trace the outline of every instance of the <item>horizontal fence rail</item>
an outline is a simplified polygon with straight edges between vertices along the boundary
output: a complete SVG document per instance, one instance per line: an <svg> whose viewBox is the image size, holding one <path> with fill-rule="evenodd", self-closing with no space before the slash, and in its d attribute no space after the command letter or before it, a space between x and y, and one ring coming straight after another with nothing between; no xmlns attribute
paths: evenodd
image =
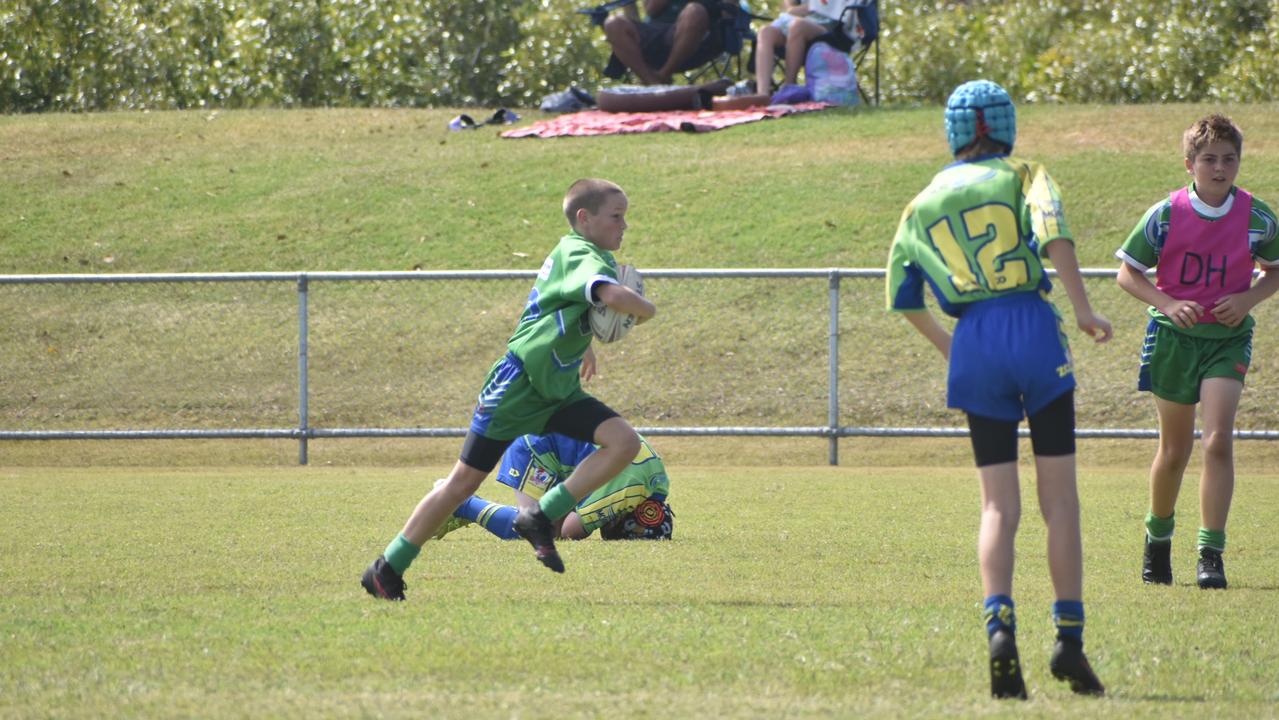
<svg viewBox="0 0 1279 720"><path fill-rule="evenodd" d="M247 439L296 439L300 464L308 463L308 441L329 438L436 438L465 436L465 427L327 427L313 421L312 402L316 393L312 377L314 324L311 291L318 284L413 283L524 281L523 292L536 275L535 270L489 271L320 272L0 275L0 290L22 286L55 287L178 284L286 284L294 287L295 324L278 317L288 304L283 296L252 310L249 322L234 315L250 293L215 298L172 299L164 292L133 307L126 301L119 311L103 310L103 296L72 305L70 312L94 309L94 318L85 320L75 331L100 338L110 333L94 324L109 325L123 313L152 313L156 324L167 332L195 323L183 345L199 345L201 340L235 357L237 322L260 323L273 339L272 349L259 351L255 362L274 372L285 364L295 367L292 382L275 382L271 404L283 406L289 394L281 385L290 384L296 389L294 422L285 427L159 427L151 429L0 429L0 440ZM840 309L850 292L840 286L843 279L883 280L885 272L880 268L819 269L645 269L646 280L825 280L826 300L812 305L826 313L825 384L824 393L825 425L750 426L709 423L698 425L642 425L637 429L649 436L690 436L812 437L828 439L830 465L838 464L838 441L842 438L871 437L967 437L967 427L881 427L842 424L841 381L849 368L841 368L840 341L871 312L882 316L882 291L858 299L855 315L841 317ZM24 311L22 301L13 302L12 316L3 318L6 335L26 338L51 331L25 327L29 315L38 315L42 303L32 300ZM450 348L468 344L470 327L464 323L442 342L435 337L404 343L410 353L429 343L446 359L454 358ZM1080 428L1076 435L1082 438L1156 438L1158 430L1142 428ZM326 320L326 337L341 336L348 324L358 324L361 308L344 305L345 297L325 313L343 315L347 321ZM509 301L481 314L501 332L510 332L518 312ZM414 307L391 308L386 316L404 324L392 329L392 336L411 332ZM118 369L102 379L88 378L89 383L138 382L145 369ZM227 359L212 375L241 376L259 365ZM341 357L325 357L331 375L368 383L369 378L346 371ZM1279 430L1236 430L1238 439L1279 440ZM892 392L884 386L913 380L886 376L879 386L856 394L858 398ZM228 390L223 398L203 399L190 405L231 405L235 390ZM1084 278L1115 278L1114 269L1082 269ZM204 330L198 322L221 313L230 313L214 330ZM199 407L181 407L178 414L199 415ZM814 352L814 348L796 348L791 341L781 350ZM349 343L347 352L362 352L358 338ZM4 394L22 395L28 388L8 387ZM38 408L42 401L37 397L25 400L27 408ZM934 358L932 374L945 371L940 359ZM1135 301L1130 301L1121 312L1136 315ZM194 311L177 308L187 300L199 306ZM22 418L35 413L20 407L12 414ZM61 352L55 340L49 340L48 354ZM58 327L79 322L76 318L60 318ZM286 342L296 342L287 355L281 349ZM340 390L334 394L329 402L341 402ZM198 380L216 385L216 376ZM38 351L44 340L29 343ZM229 332L229 337L200 337ZM885 374L898 370L887 363ZM774 286L763 284L761 293ZM795 325L810 319L798 317ZM810 343L819 336L810 333Z"/></svg>

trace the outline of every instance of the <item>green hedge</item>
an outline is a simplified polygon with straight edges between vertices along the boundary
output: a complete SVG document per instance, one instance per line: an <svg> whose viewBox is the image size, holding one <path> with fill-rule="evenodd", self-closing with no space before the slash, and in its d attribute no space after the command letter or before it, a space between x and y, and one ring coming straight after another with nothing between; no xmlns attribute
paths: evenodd
<svg viewBox="0 0 1279 720"><path fill-rule="evenodd" d="M528 104L571 83L592 83L605 56L602 33L575 11L576 0L459 3L437 0L26 0L0 6L0 112L150 108L289 106L445 106L506 103Z"/></svg>
<svg viewBox="0 0 1279 720"><path fill-rule="evenodd" d="M884 96L900 101L941 102L956 83L975 77L987 77L1003 83L1015 96L1034 101L1091 102L1105 103L1222 100L1248 102L1279 98L1272 81L1279 69L1279 0L1125 0L1121 2L1085 0L1042 0L1035 2L908 3L887 1L884 23Z"/></svg>
<svg viewBox="0 0 1279 720"><path fill-rule="evenodd" d="M607 52L602 33L574 10L591 0L521 0L463 3L429 0L13 0L0 7L0 112L167 108L283 106L534 106L542 96L573 84L595 87ZM1279 98L1272 79L1279 76L1279 0L1135 0L1115 3L1084 0L917 2L883 0L881 94L888 103L937 103L960 81L980 76L1002 81L1020 99L1064 102L1255 101Z"/></svg>

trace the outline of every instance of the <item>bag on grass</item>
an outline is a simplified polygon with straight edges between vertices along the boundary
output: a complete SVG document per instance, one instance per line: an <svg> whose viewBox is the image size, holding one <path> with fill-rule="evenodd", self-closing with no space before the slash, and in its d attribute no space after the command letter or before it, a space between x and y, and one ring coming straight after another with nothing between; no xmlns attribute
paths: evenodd
<svg viewBox="0 0 1279 720"><path fill-rule="evenodd" d="M805 84L813 101L830 103L836 105L854 105L859 102L859 98L855 67L852 57L824 42L817 42L810 47L807 54L805 66Z"/></svg>

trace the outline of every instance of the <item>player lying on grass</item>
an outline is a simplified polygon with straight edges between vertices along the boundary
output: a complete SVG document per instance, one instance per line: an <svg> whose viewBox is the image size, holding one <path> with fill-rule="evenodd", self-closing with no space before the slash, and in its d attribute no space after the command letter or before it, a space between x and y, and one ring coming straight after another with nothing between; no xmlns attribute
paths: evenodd
<svg viewBox="0 0 1279 720"><path fill-rule="evenodd" d="M566 539L584 539L598 529L603 539L671 539L674 515L666 501L669 494L669 480L662 459L641 436L641 451L621 473L585 498L557 526L558 537ZM513 527L518 510L536 505L545 493L571 475L573 469L597 449L591 444L554 433L545 435L525 435L515 441L504 453L496 476L499 482L512 488L518 506L505 505L474 496L463 502L437 534L437 538L474 522L503 540L520 537Z"/></svg>

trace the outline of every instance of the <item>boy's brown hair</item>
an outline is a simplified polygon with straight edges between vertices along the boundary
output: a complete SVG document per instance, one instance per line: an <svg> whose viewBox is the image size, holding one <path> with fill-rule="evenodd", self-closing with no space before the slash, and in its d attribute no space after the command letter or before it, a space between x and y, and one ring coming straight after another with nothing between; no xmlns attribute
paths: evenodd
<svg viewBox="0 0 1279 720"><path fill-rule="evenodd" d="M1243 136L1242 132L1229 117L1219 114L1213 114L1197 121L1186 130L1183 136L1183 150L1186 160L1193 160L1198 153L1207 145L1215 142L1224 141L1230 143L1234 148L1237 154L1242 155L1242 148Z"/></svg>
<svg viewBox="0 0 1279 720"><path fill-rule="evenodd" d="M962 148L955 154L955 159L963 161L970 160L974 158L992 155L1006 155L1010 153L1010 149L1007 144L986 136L977 138L968 145Z"/></svg>
<svg viewBox="0 0 1279 720"><path fill-rule="evenodd" d="M592 214L596 214L609 196L616 194L625 194L621 187L610 181L597 178L583 178L574 182L566 192L563 202L564 213L571 227L575 227L575 218L579 209L585 209Z"/></svg>

